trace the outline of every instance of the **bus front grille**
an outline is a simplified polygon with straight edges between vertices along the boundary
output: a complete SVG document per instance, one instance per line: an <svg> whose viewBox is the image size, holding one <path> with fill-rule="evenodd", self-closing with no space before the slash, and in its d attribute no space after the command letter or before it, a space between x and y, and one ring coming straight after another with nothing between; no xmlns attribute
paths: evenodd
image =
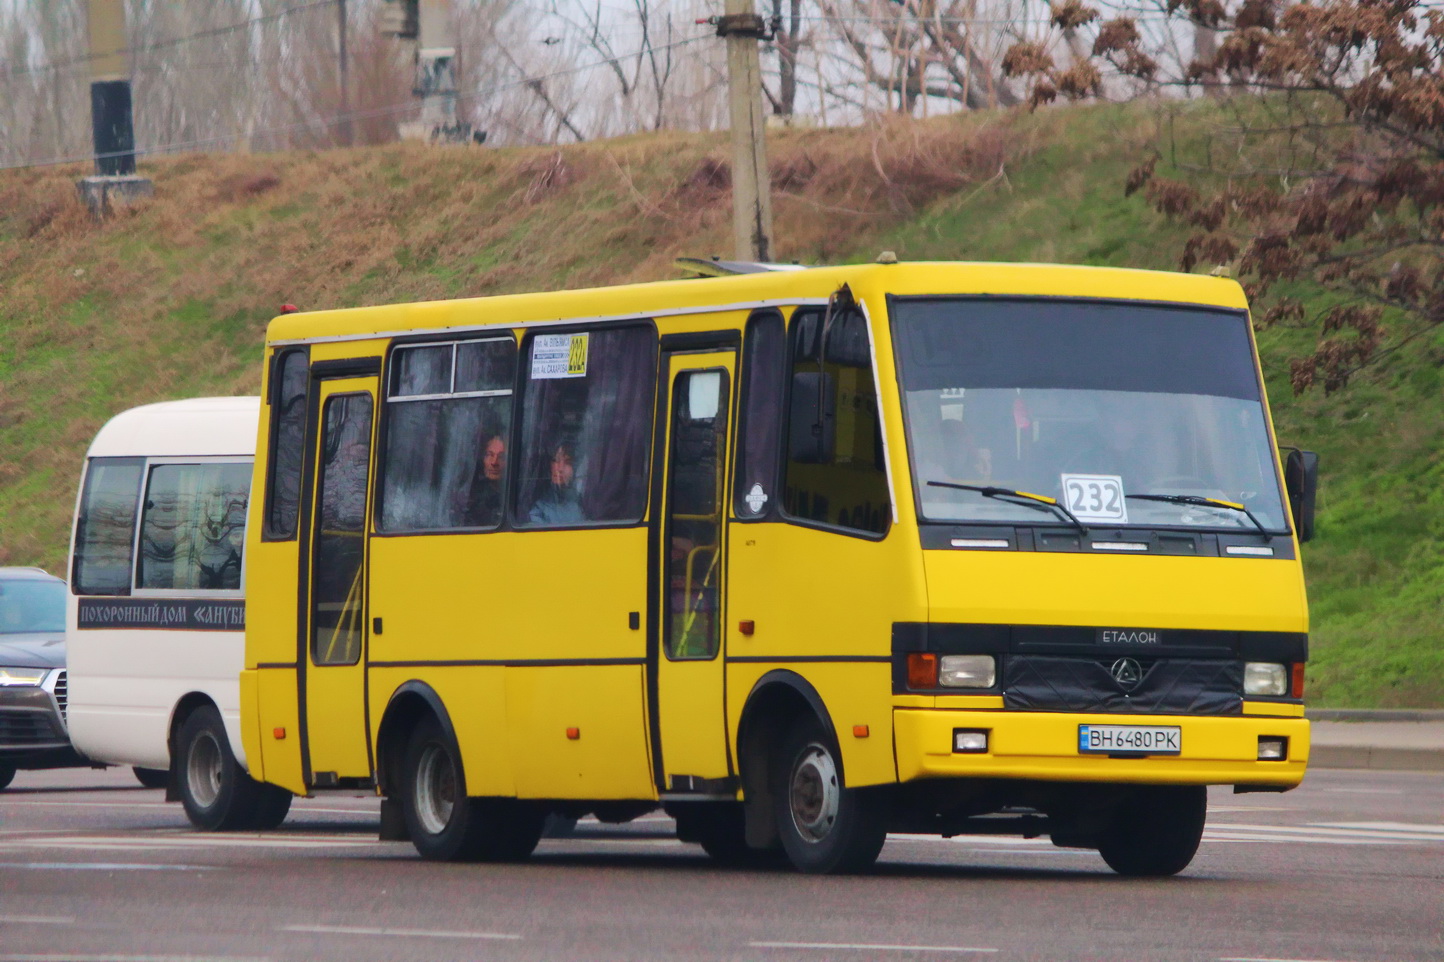
<svg viewBox="0 0 1444 962"><path fill-rule="evenodd" d="M1095 713L1224 715L1242 713L1242 662L1230 659L1184 659L1108 658L1015 654L1006 657L1003 674L1004 707L1013 710Z"/></svg>

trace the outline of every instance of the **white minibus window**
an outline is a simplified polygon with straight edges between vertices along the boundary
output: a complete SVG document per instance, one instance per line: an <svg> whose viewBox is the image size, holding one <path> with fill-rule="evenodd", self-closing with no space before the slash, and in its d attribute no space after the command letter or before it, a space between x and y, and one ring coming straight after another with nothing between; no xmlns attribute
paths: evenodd
<svg viewBox="0 0 1444 962"><path fill-rule="evenodd" d="M177 464L162 463L152 466L143 505L136 577L136 589L238 590L241 586L242 557L251 470L248 463L211 463Z"/></svg>

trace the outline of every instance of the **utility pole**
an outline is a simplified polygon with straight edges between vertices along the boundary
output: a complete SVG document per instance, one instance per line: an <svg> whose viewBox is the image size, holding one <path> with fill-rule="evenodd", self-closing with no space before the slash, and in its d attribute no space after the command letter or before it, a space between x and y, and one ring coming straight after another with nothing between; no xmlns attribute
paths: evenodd
<svg viewBox="0 0 1444 962"><path fill-rule="evenodd" d="M772 259L772 216L770 198L770 176L767 163L758 42L769 37L766 21L752 9L752 0L726 0L724 15L717 20L717 34L726 40L733 159L732 170L734 214L734 241L737 260L767 261Z"/></svg>
<svg viewBox="0 0 1444 962"><path fill-rule="evenodd" d="M87 0L87 27L91 73L91 116L96 175L84 178L76 186L96 216L103 216L112 201L124 202L153 194L153 186L149 180L136 175L132 98L127 66L124 0Z"/></svg>
<svg viewBox="0 0 1444 962"><path fill-rule="evenodd" d="M354 130L351 114L349 86L348 37L348 21L347 0L337 0L338 22L338 67L340 91L340 119L339 130L342 146L349 147L354 145Z"/></svg>

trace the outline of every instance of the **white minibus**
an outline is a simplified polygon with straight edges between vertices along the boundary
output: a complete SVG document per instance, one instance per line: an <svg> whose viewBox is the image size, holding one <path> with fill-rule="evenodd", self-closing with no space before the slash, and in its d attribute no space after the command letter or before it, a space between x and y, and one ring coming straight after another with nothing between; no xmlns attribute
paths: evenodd
<svg viewBox="0 0 1444 962"><path fill-rule="evenodd" d="M137 407L115 416L100 430L89 448L77 503L71 549L67 613L71 737L77 750L96 762L133 766L144 784L167 787L167 800L180 800L192 824L204 830L268 829L284 820L293 795L248 777L239 732L239 673L243 664L245 613L245 531L260 401L255 396L180 400Z"/></svg>

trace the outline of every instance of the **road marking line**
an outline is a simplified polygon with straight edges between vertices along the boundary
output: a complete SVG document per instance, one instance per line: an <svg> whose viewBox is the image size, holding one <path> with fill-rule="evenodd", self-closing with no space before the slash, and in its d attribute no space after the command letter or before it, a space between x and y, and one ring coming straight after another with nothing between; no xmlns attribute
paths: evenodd
<svg viewBox="0 0 1444 962"><path fill-rule="evenodd" d="M1329 793L1364 794L1393 795L1402 795L1406 792L1401 789L1350 788L1327 788L1322 790Z"/></svg>
<svg viewBox="0 0 1444 962"><path fill-rule="evenodd" d="M1220 958L1217 962L1337 962L1337 960L1312 960L1269 958L1260 958L1229 957L1225 958Z"/></svg>
<svg viewBox="0 0 1444 962"><path fill-rule="evenodd" d="M1203 842L1247 842L1283 844L1288 843L1311 844L1391 846L1411 844L1406 841L1353 838L1344 838L1329 836L1282 836L1273 834L1241 832L1237 833L1223 833L1210 830L1205 832Z"/></svg>
<svg viewBox="0 0 1444 962"><path fill-rule="evenodd" d="M966 953L995 953L1000 949L985 947L904 945L884 944L782 942L747 942L749 948L801 949L824 950L923 952Z"/></svg>
<svg viewBox="0 0 1444 962"><path fill-rule="evenodd" d="M47 808L64 807L136 808L173 809L174 804L158 803L143 803L67 801L57 801L42 799L13 799L7 798L4 803L4 807L17 806L42 806Z"/></svg>
<svg viewBox="0 0 1444 962"><path fill-rule="evenodd" d="M519 940L523 937L518 934L432 930L316 925L291 925L282 927L282 931L307 933L330 934L373 935L401 937L419 937L494 940Z"/></svg>
<svg viewBox="0 0 1444 962"><path fill-rule="evenodd" d="M9 862L0 863L0 867L7 868L61 870L125 871L132 870L176 870L183 871L218 870L222 866L206 866L182 864L138 863L66 862L42 862L28 863Z"/></svg>
<svg viewBox="0 0 1444 962"><path fill-rule="evenodd" d="M18 954L14 955L0 955L0 962L272 962L268 957L193 956L149 955L95 955Z"/></svg>
<svg viewBox="0 0 1444 962"><path fill-rule="evenodd" d="M1351 823L1308 823L1316 826L1346 829L1359 829L1377 831L1391 831L1413 833L1434 834L1444 839L1444 824L1381 822L1355 822Z"/></svg>
<svg viewBox="0 0 1444 962"><path fill-rule="evenodd" d="M0 915L0 924L10 923L67 925L75 923L75 917L69 917L29 915Z"/></svg>
<svg viewBox="0 0 1444 962"><path fill-rule="evenodd" d="M1255 832L1290 836L1345 837L1363 840L1380 839L1402 841L1444 841L1444 828L1419 830L1374 829L1333 827L1330 823L1309 823L1304 826L1268 825L1228 823L1217 823L1206 830L1229 832Z"/></svg>

